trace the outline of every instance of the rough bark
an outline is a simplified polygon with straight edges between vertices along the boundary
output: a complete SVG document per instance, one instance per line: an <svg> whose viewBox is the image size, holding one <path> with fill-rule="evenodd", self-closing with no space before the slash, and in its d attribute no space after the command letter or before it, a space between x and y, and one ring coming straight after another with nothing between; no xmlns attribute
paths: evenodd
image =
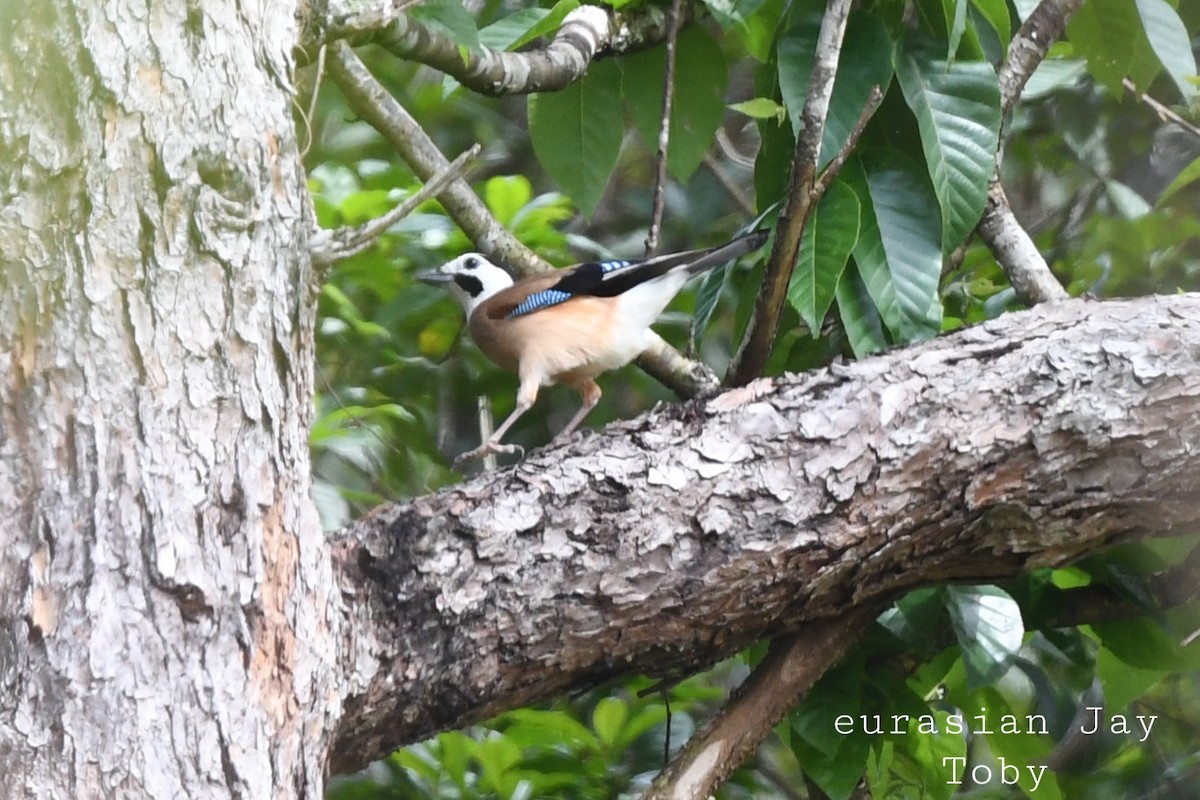
<svg viewBox="0 0 1200 800"><path fill-rule="evenodd" d="M290 111L289 75L295 35L292 8L273 3L131 4L93 1L70 6L46 3L9 4L0 16L0 193L0 540L0 769L6 798L320 797L324 759L323 714L338 711L330 686L329 560L309 496L308 428L310 419L313 307L305 237L311 222Z"/></svg>
<svg viewBox="0 0 1200 800"><path fill-rule="evenodd" d="M1107 303L1068 301L1009 316L919 346L797 377L760 381L722 395L615 425L563 448L535 453L517 466L408 503L383 508L343 534L334 556L349 618L340 650L348 679L347 712L332 743L335 768L353 768L401 743L622 673L696 670L757 639L888 599L911 587L939 581L994 581L1036 566L1062 564L1121 538L1172 532L1200 522L1200 294Z"/></svg>

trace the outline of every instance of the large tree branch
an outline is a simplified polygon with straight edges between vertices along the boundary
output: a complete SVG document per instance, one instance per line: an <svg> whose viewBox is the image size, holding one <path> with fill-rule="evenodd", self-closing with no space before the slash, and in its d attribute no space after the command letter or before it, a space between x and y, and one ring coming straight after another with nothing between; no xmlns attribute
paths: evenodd
<svg viewBox="0 0 1200 800"><path fill-rule="evenodd" d="M462 85L482 94L495 96L559 90L583 78L594 57L632 52L666 40L669 25L668 14L660 7L646 4L621 13L593 5L580 6L567 14L557 32L545 46L518 53L484 47L463 51L459 43L395 6L364 9L352 3L332 3L324 40L344 40L356 45L371 43L381 45L400 58L425 64L456 78ZM690 4L681 11L679 24L689 21L695 13ZM319 46L320 41L310 41L308 46Z"/></svg>
<svg viewBox="0 0 1200 800"><path fill-rule="evenodd" d="M343 602L345 714L335 735L333 768L352 769L398 745L617 674L696 670L755 640L885 603L910 587L942 581L996 581L1037 566L1062 564L1122 538L1176 532L1200 525L1200 294L1103 303L1068 301L1012 315L910 348L788 379L761 380L711 399L639 417L425 498L384 508L342 533L334 549Z"/></svg>

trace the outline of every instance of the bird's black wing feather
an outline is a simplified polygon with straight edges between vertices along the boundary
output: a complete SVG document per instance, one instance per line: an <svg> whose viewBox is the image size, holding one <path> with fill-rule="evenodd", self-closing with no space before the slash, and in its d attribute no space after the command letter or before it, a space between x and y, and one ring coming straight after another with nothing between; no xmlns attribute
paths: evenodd
<svg viewBox="0 0 1200 800"><path fill-rule="evenodd" d="M564 271L564 275L557 283L528 297L508 314L509 318L525 315L579 296L614 297L678 268L684 268L694 274L732 260L761 246L766 241L767 231L758 230L719 246L705 250L695 250L662 255L640 260L619 260L584 263Z"/></svg>

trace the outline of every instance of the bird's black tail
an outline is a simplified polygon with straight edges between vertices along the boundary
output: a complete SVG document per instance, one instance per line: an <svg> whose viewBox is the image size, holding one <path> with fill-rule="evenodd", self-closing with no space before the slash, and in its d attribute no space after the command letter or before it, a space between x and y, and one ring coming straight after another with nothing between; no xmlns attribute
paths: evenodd
<svg viewBox="0 0 1200 800"><path fill-rule="evenodd" d="M682 270L691 276L733 260L762 246L769 234L768 230L760 229L713 248L660 255L637 261L609 262L581 264L554 287L569 294L583 294L599 296L616 296L640 284L654 280L676 270Z"/></svg>
<svg viewBox="0 0 1200 800"><path fill-rule="evenodd" d="M694 259L687 264L687 271L693 275L734 260L745 254L758 249L767 241L770 231L766 229L759 229L738 237L729 242L710 249L706 251L694 251Z"/></svg>

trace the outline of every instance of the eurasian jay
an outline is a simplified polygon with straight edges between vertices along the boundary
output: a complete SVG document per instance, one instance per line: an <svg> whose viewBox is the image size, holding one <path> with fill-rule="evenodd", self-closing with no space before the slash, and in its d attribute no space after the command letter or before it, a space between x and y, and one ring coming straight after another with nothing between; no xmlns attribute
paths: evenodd
<svg viewBox="0 0 1200 800"><path fill-rule="evenodd" d="M583 403L555 440L568 436L600 400L602 392L595 379L600 373L623 366L639 356L648 345L649 327L689 278L761 247L769 232L759 229L715 248L655 256L641 260L618 260L586 263L514 281L509 272L475 252L453 259L435 270L416 274L420 281L447 286L464 307L470 332L479 349L498 365L519 375L519 387L514 410L481 446L456 458L455 465L491 453L522 452L518 445L500 443L506 431L534 404L540 386L560 383L580 391Z"/></svg>

